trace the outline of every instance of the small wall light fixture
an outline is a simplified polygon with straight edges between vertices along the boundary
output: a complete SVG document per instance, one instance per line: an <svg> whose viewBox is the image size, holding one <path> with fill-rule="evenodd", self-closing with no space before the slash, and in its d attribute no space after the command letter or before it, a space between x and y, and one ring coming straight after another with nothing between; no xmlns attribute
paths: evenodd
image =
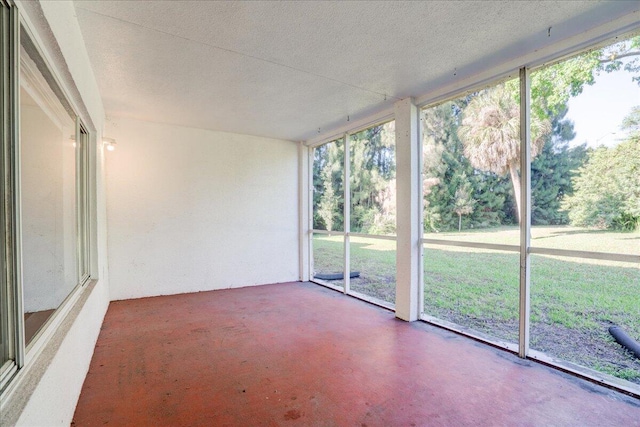
<svg viewBox="0 0 640 427"><path fill-rule="evenodd" d="M112 138L103 137L102 140L105 147L108 151L114 151L116 147L116 141Z"/></svg>

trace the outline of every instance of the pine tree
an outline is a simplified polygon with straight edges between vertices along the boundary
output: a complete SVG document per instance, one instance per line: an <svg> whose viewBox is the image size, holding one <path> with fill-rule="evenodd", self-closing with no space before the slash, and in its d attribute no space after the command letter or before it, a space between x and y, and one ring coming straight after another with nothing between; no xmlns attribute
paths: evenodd
<svg viewBox="0 0 640 427"><path fill-rule="evenodd" d="M467 228L482 228L500 225L508 217L503 210L516 212L512 206L504 207L510 187L509 180L498 176L490 172L475 170L464 155L464 147L459 138L457 132L462 112L473 95L443 104L424 111L422 119L424 140L423 149L423 169L424 213L425 231L443 231L456 230L462 221ZM473 211L465 216L464 221L456 212L456 193L460 187L470 192L470 199L475 200Z"/></svg>
<svg viewBox="0 0 640 427"><path fill-rule="evenodd" d="M343 192L344 158L344 145L342 140L337 140L316 148L314 152L313 177L313 226L315 229L338 230L344 230L343 218L344 200Z"/></svg>
<svg viewBox="0 0 640 427"><path fill-rule="evenodd" d="M367 233L395 233L395 129L394 122L373 127L352 135L350 139L350 156L351 160L350 169L351 210L351 231Z"/></svg>
<svg viewBox="0 0 640 427"><path fill-rule="evenodd" d="M572 178L577 170L584 162L586 158L586 145L580 145L569 149L568 142L574 139L575 135L572 122L564 119L567 112L566 106L552 120L553 131L544 146L542 151L532 163L531 168L532 205L531 210L533 225L556 225L567 224L569 220L567 212L561 209L561 202L564 197L573 193Z"/></svg>

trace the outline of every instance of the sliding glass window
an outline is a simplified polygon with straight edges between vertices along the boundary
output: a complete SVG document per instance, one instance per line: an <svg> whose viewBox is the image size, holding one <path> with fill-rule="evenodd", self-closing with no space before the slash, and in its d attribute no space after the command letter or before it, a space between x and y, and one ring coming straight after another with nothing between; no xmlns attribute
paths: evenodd
<svg viewBox="0 0 640 427"><path fill-rule="evenodd" d="M11 9L4 1L0 0L0 163L0 393L17 369L20 357L18 351L20 332L16 319L19 308L17 291L16 250L16 219L15 176L15 144L17 113L15 106L17 82L16 78L17 62L17 15L15 9Z"/></svg>
<svg viewBox="0 0 640 427"><path fill-rule="evenodd" d="M89 183L89 143L90 139L89 134L83 125L79 123L77 133L78 137L75 145L76 151L76 167L78 171L77 188L77 192L78 208L77 213L78 217L77 221L78 229L77 233L78 237L78 277L79 283L84 283L89 279L90 273L89 256L90 240L90 233L89 229L90 219L90 213L89 206L90 202Z"/></svg>
<svg viewBox="0 0 640 427"><path fill-rule="evenodd" d="M0 121L2 125L0 146L0 394L25 364L27 352L36 352L33 343L45 344L42 331L54 327L56 315L69 308L75 292L89 277L89 164L90 136L85 126L81 123L58 81L26 27L21 25L17 7L0 0L0 55L1 59L0 100Z"/></svg>
<svg viewBox="0 0 640 427"><path fill-rule="evenodd" d="M25 341L27 346L55 311L85 277L86 223L85 219L86 199L86 175L84 171L86 163L86 134L77 130L77 118L31 39L26 32L22 30L20 58L20 165L20 183L22 250L22 282Z"/></svg>

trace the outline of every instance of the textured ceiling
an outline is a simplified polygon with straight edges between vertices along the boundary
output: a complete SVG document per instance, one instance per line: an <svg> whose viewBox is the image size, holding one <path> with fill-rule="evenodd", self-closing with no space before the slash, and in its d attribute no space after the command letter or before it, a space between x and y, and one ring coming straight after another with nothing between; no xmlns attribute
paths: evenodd
<svg viewBox="0 0 640 427"><path fill-rule="evenodd" d="M83 1L75 0L77 15L108 116L118 116L202 128L294 140L304 140L345 123L348 115L352 121L388 107L397 99L420 95L439 86L452 83L639 9L638 2L551 1L541 2L484 1L480 2L431 1L427 2L315 2Z"/></svg>

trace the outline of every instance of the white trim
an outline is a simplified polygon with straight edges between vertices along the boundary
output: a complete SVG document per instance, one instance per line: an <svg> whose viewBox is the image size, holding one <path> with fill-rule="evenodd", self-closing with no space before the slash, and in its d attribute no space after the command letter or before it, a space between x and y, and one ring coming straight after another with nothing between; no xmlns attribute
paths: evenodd
<svg viewBox="0 0 640 427"><path fill-rule="evenodd" d="M346 134L354 134L359 132L388 122L393 120L393 107L389 107L375 114L370 115L364 118L333 129L331 131L321 133L317 136L306 141L305 144L310 147L317 147L341 138Z"/></svg>
<svg viewBox="0 0 640 427"><path fill-rule="evenodd" d="M391 311L395 311L395 305L387 302L378 298L366 295L356 291L349 291L347 295L361 300Z"/></svg>
<svg viewBox="0 0 640 427"><path fill-rule="evenodd" d="M633 383L591 369L583 366L574 364L565 360L555 358L537 350L529 349L526 359L531 360L537 363L541 363L572 374L576 376L620 391L638 398L640 397L640 388ZM517 355L519 350L518 345L489 336L479 332L454 323L421 313L420 320L430 325L444 329L460 335L486 344L495 347L500 348Z"/></svg>
<svg viewBox="0 0 640 427"><path fill-rule="evenodd" d="M45 80L43 76L33 60L22 46L20 48L20 83L22 88L31 96L36 103L56 126L61 129L66 128L75 128L75 118L71 117L60 101L58 97L50 87L49 83Z"/></svg>
<svg viewBox="0 0 640 427"><path fill-rule="evenodd" d="M18 85L19 65L19 19L17 9L10 3L3 2L0 6L2 8L1 19L7 19L7 26L2 25L2 39L6 44L0 45L2 76L0 82L2 117L0 133L0 182L2 197L0 201L0 232L2 249L0 253L2 257L0 273L3 277L0 281L4 287L0 292L5 292L6 300L0 310L4 320L7 334L5 351L8 358L0 369L0 396L24 361L22 322L22 297L19 279L19 220L18 216L19 198L15 190L18 183L16 142L19 135L18 123L19 117L19 89Z"/></svg>
<svg viewBox="0 0 640 427"><path fill-rule="evenodd" d="M18 367L13 359L8 359L5 363L0 369L0 390L2 390L2 387L10 381L18 371ZM4 400L4 395L3 398Z"/></svg>
<svg viewBox="0 0 640 427"><path fill-rule="evenodd" d="M422 139L418 132L419 196L418 219L411 225L419 227L420 240L419 297L419 319L507 350L523 357L536 358L536 352L529 349L529 331L530 254L536 254L640 263L640 255L616 254L541 248L531 248L530 243L530 175L527 170L530 166L529 151L530 137L528 124L530 111L526 106L530 102L527 76L530 71L581 53L585 50L614 42L612 38L640 29L640 10L538 50L495 66L483 72L459 81L437 88L418 97L415 102L418 107L432 106L503 81L517 78L523 66L524 81L521 85L522 96L521 119L521 138L524 142L521 170L523 174L521 194L521 207L525 226L520 229L521 234L520 245L508 245L423 238L422 160ZM520 302L519 313L525 316L520 321L519 345L494 339L472 330L424 314L424 245L454 246L520 253ZM372 303L370 298L349 290L348 282L349 242L350 236L384 240L397 240L397 236L379 236L350 232L349 216L350 196L348 191L349 175L349 146L345 143L345 232L312 231L320 234L345 236L345 293ZM393 113L388 108L360 120L334 128L306 141L306 146L315 147L338 139L344 134L355 133L393 119ZM615 384L617 388L627 391L627 387Z"/></svg>
<svg viewBox="0 0 640 427"><path fill-rule="evenodd" d="M81 278L76 273L77 284L42 326L27 346L24 337L24 313L22 273L22 237L21 220L22 216L20 167L21 159L19 133L17 129L20 119L20 83L54 123L59 124L67 118L71 119L71 128L75 129L77 141L80 122L77 107L59 77L58 73L46 51L42 49L42 41L32 29L31 20L16 7L11 7L14 42L12 46L13 68L12 96L10 108L14 110L12 120L14 137L8 141L14 151L13 158L9 159L13 167L13 221L15 237L13 263L15 286L15 324L12 331L16 333L15 351L16 373L5 385L3 378L2 404L6 402L14 391L20 388L22 381L33 368L33 363L51 343L52 337L61 330L61 326L71 311L79 305L78 300L84 289L87 276ZM88 220L88 212L92 208L87 194L81 201L78 192L78 180L84 179L84 189L87 193L90 183L87 170L77 169L74 196L77 202L75 235L78 240L80 234L78 229L80 202L84 203L87 210L85 221ZM20 29L25 31L36 54L40 57L56 88L52 88L32 58L24 49L20 40ZM78 249L87 251L91 240L87 229L86 246ZM82 159L76 158L76 169L77 161L88 162L88 150ZM72 111L72 115L64 105L65 101ZM54 90L60 90L60 97ZM89 258L84 262L88 267ZM91 167L86 163L85 168ZM76 259L80 260L76 252Z"/></svg>
<svg viewBox="0 0 640 427"><path fill-rule="evenodd" d="M640 255L612 253L598 252L583 251L559 249L536 247L530 247L528 251L532 254L548 255L553 256L568 257L588 259L593 259L611 261L627 262L631 263L640 264Z"/></svg>
<svg viewBox="0 0 640 427"><path fill-rule="evenodd" d="M32 348L28 355L27 363L19 369L3 391L0 401L0 421L7 419L18 418L31 393L30 389L35 388L44 374L56 352L81 311L94 290L97 282L93 282L83 287L78 286L73 292L73 298L69 298L62 304L65 306L64 310L56 310L52 316L57 318L48 325L55 323L55 328L47 326L40 338L36 338L38 348Z"/></svg>
<svg viewBox="0 0 640 427"><path fill-rule="evenodd" d="M373 239L384 240L397 241L397 236L393 235L376 235L361 233L347 233L352 237L370 238Z"/></svg>
<svg viewBox="0 0 640 427"><path fill-rule="evenodd" d="M343 287L337 286L332 284L327 281L313 277L311 277L310 282L323 286L338 292L343 293L344 293L344 291Z"/></svg>
<svg viewBox="0 0 640 427"><path fill-rule="evenodd" d="M535 254L555 256L612 261L633 263L640 264L640 255L613 253L584 251L536 247L530 246L527 251L531 254ZM516 245L497 244L476 242L436 239L424 238L421 241L423 245L453 246L458 247L473 248L513 252L520 252L520 247Z"/></svg>
<svg viewBox="0 0 640 427"><path fill-rule="evenodd" d="M36 2L24 0L15 0L16 5L19 13L21 26L25 31L33 43L37 52L43 60L53 79L56 84L75 115L81 117L86 128L90 134L98 131L97 130L94 123L88 112L80 115L80 111L86 111L86 109L80 109L75 97L72 96L68 88L71 84L77 90L73 76L69 75L70 80L64 82L69 84L62 84L63 80L59 68L52 66L60 61L55 61L47 48L42 48L49 45L40 37L40 31L36 30L40 27L32 20L30 13L42 14L41 6ZM78 90L79 102L84 102ZM42 16L42 19L48 24L46 17ZM65 60L64 56L60 56L61 60Z"/></svg>
<svg viewBox="0 0 640 427"><path fill-rule="evenodd" d="M27 14L21 12L21 7L19 7L21 28L24 29L31 42L35 49L37 54L41 57L55 84L61 92L69 106L72 109L75 116L79 116L78 112L79 110L69 92L63 84L58 70L51 65L55 63L46 50L42 48L45 44L39 36L37 32L32 29L35 27ZM22 44L20 44L20 48L22 49ZM46 86L50 86L48 82Z"/></svg>
<svg viewBox="0 0 640 427"><path fill-rule="evenodd" d="M443 102L461 96L466 92L471 92L507 79L517 78L520 68L525 66L533 70L578 54L585 50L592 49L601 44L613 43L615 38L623 37L628 33L632 33L640 28L640 10L632 13L551 45L498 65L478 74L469 77L460 81L446 85L416 97L416 104L421 108Z"/></svg>
<svg viewBox="0 0 640 427"><path fill-rule="evenodd" d="M520 252L520 247L516 245L497 244L476 242L459 241L423 238L421 241L423 245L430 245L428 244L443 246L452 246L470 248L474 248L492 250L512 252Z"/></svg>
<svg viewBox="0 0 640 427"><path fill-rule="evenodd" d="M618 19L614 20L576 36L564 40L555 45L555 49L542 49L538 52L548 53L545 57L539 58L523 64L532 72L544 67L549 66L584 53L590 50L597 49L615 43L621 39L627 39L636 35L640 29L640 7L637 10ZM603 30L591 38L590 36L596 29ZM579 41L573 44L574 39ZM560 49L556 49L559 45Z"/></svg>
<svg viewBox="0 0 640 427"><path fill-rule="evenodd" d="M396 224L397 228L396 261L396 316L401 319L410 322L418 319L419 311L419 288L418 284L420 264L419 251L421 235L417 227L419 221L418 212L420 193L418 183L420 175L418 156L418 123L419 111L411 98L400 100L394 104L395 111L396 185Z"/></svg>
<svg viewBox="0 0 640 427"><path fill-rule="evenodd" d="M420 110L434 107L453 100L461 98L469 94L483 90L517 78L517 69L496 76L486 80L469 84L459 88L456 87L452 89L432 97L426 98L422 97L418 99L425 99L425 100L417 104Z"/></svg>
<svg viewBox="0 0 640 427"><path fill-rule="evenodd" d="M309 157L308 152L310 149L299 142L298 147L298 241L299 265L299 281L308 281L310 277L309 262L309 252L310 246L308 241L311 236L308 232L309 222L309 200L310 192L308 191L312 186L308 179L309 175Z"/></svg>
<svg viewBox="0 0 640 427"><path fill-rule="evenodd" d="M309 234L324 234L330 236L344 236L346 233L342 231L333 231L317 229L313 229L309 231Z"/></svg>
<svg viewBox="0 0 640 427"><path fill-rule="evenodd" d="M533 71L550 63L556 62L578 54L583 51L605 44L614 42L616 38L621 38L640 29L640 10L634 12L548 46L525 55L521 56L459 81L448 84L424 93L415 95L415 103L420 109L447 101L500 82L502 80L517 78L520 68L526 66ZM393 107L388 107L382 110L356 121L320 132L319 135L306 141L305 145L312 147L318 146L336 139L346 132L355 133L385 121L393 116Z"/></svg>
<svg viewBox="0 0 640 427"><path fill-rule="evenodd" d="M350 229L350 210L351 206L350 183L350 171L351 167L350 152L350 138L349 134L345 134L343 138L344 156L343 179L343 188L344 192L343 203L343 228L345 232L344 237L343 267L344 281L344 293L347 294L350 292L350 239L349 235Z"/></svg>
<svg viewBox="0 0 640 427"><path fill-rule="evenodd" d="M313 171L314 153L315 149L307 147L306 154L307 152L307 200L307 235L306 239L307 245L307 251L308 255L307 260L309 281L313 277L314 271L313 242L313 194L314 190L313 179Z"/></svg>
<svg viewBox="0 0 640 427"><path fill-rule="evenodd" d="M16 302L14 316L16 337L15 358L16 364L19 370L25 366L26 351L25 345L23 285L22 264L22 226L21 179L20 166L21 162L19 125L21 121L20 114L20 88L19 84L20 68L20 52L21 40L20 29L22 20L18 7L11 7L15 43L11 44L14 50L13 55L15 77L12 83L14 92L12 101L14 110L14 135L11 141L14 158L9 160L13 162L13 187L14 231L14 247L13 264L15 285L14 289Z"/></svg>
<svg viewBox="0 0 640 427"><path fill-rule="evenodd" d="M490 345L496 347L504 349L515 354L518 354L518 345L504 340L496 339L496 338L482 333L473 329L465 327L461 325L441 319L422 313L419 317L419 319L429 324L454 332L473 339Z"/></svg>
<svg viewBox="0 0 640 427"><path fill-rule="evenodd" d="M424 277L424 246L423 242L424 230L424 201L423 184L424 180L423 169L424 168L423 161L424 121L422 110L418 109L418 138L417 142L418 146L418 175L417 190L419 194L418 201L418 211L417 215L418 221L418 260L419 264L418 269L418 316L424 313L424 300L425 296Z"/></svg>
<svg viewBox="0 0 640 427"><path fill-rule="evenodd" d="M33 359L37 358L49 341L51 337L58 329L60 325L74 306L85 287L79 283L69 294L61 304L60 306L56 308L48 319L40 328L36 334L26 346L26 350L25 365L29 365Z"/></svg>
<svg viewBox="0 0 640 427"><path fill-rule="evenodd" d="M519 72L520 110L520 209L519 215L520 241L519 295L519 357L526 358L529 349L530 333L530 261L529 252L531 231L531 159L530 110L530 76L528 68L524 67Z"/></svg>
<svg viewBox="0 0 640 427"><path fill-rule="evenodd" d="M540 351L530 349L527 359L548 365L601 385L609 387L633 396L640 399L640 386L628 381L576 364L570 362L565 360L556 358Z"/></svg>

